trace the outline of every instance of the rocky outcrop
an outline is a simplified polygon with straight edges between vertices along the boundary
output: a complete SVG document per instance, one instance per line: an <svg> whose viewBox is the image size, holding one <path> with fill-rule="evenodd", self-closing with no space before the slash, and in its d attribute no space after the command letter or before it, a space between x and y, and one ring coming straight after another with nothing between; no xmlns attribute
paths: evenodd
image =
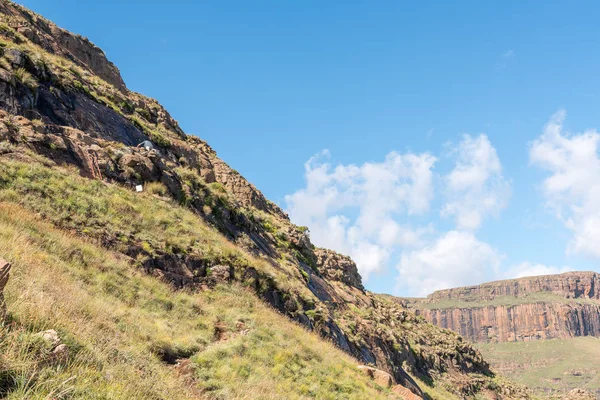
<svg viewBox="0 0 600 400"><path fill-rule="evenodd" d="M316 257L316 263L320 273L325 277L332 280L342 282L350 286L363 290L362 279L358 271L356 264L351 258L327 249L318 248L313 251Z"/></svg>
<svg viewBox="0 0 600 400"><path fill-rule="evenodd" d="M532 293L549 292L567 298L600 299L600 274L593 272L570 272L562 274L539 276L493 282L480 285L437 291L427 297L427 301L433 303L443 300L489 300L503 296L522 297Z"/></svg>
<svg viewBox="0 0 600 400"><path fill-rule="evenodd" d="M17 32L41 47L49 53L66 58L89 70L93 73L124 92L126 87L117 67L106 58L105 53L86 38L67 31L59 27L42 17L9 1L0 1L0 12L2 16L2 22L12 27Z"/></svg>
<svg viewBox="0 0 600 400"><path fill-rule="evenodd" d="M413 305L427 321L443 328L450 329L475 342L506 342L575 337L580 336L600 336L600 274L592 272L571 272L563 274L533 277L487 283L482 285L438 291Z"/></svg>
<svg viewBox="0 0 600 400"><path fill-rule="evenodd" d="M9 279L10 275L11 266L12 265L1 259L0 260L0 324L6 317L6 306L3 292L6 285Z"/></svg>
<svg viewBox="0 0 600 400"><path fill-rule="evenodd" d="M394 379L390 374L384 371L371 367L363 365L359 365L358 368L360 370L367 376L380 386L386 388L391 388L395 384Z"/></svg>

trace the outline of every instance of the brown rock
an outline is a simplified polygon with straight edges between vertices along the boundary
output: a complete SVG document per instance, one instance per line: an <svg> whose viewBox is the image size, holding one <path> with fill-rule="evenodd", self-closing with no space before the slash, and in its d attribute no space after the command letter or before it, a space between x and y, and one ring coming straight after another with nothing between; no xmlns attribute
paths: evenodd
<svg viewBox="0 0 600 400"><path fill-rule="evenodd" d="M382 387L387 388L391 388L395 383L393 377L388 373L384 371L371 367L363 365L359 365L358 368L360 370L367 376L371 378L375 383Z"/></svg>
<svg viewBox="0 0 600 400"><path fill-rule="evenodd" d="M392 388L392 392L400 396L401 399L406 400L420 400L424 399L422 397L415 394L405 387L401 385L396 385Z"/></svg>
<svg viewBox="0 0 600 400"><path fill-rule="evenodd" d="M600 304L530 303L511 306L492 306L468 308L430 309L419 310L419 314L429 322L441 327L453 330L469 340L476 342L503 342L526 341L542 339L567 338L582 336L600 336Z"/></svg>
<svg viewBox="0 0 600 400"><path fill-rule="evenodd" d="M365 290L362 284L362 278L358 272L356 264L350 257L342 255L331 250L317 248L314 252L317 259L317 266L321 274L325 277L332 280L340 281L361 290Z"/></svg>
<svg viewBox="0 0 600 400"><path fill-rule="evenodd" d="M569 272L561 274L530 277L486 283L481 285L464 287L437 291L427 297L428 301L433 302L441 300L460 299L468 300L474 298L479 299L490 300L500 296L505 296L522 297L532 293L547 292L551 292L566 298L600 299L600 274L593 272Z"/></svg>
<svg viewBox="0 0 600 400"><path fill-rule="evenodd" d="M596 302L599 298L600 275L592 272L573 272L559 275L533 277L487 283L482 285L438 291L429 296L426 301L434 306L423 307L418 313L428 321L443 328L450 329L473 342L508 342L560 338L568 338L580 336L600 336L600 301ZM477 306L478 302L484 302L500 297L508 297L521 298L538 292L549 293L567 299L586 299L586 302L554 301L543 302L534 301L513 305L487 305ZM439 301L455 300L464 302L465 306L435 309L435 304Z"/></svg>
<svg viewBox="0 0 600 400"><path fill-rule="evenodd" d="M214 282L219 283L225 283L229 282L232 278L232 272L230 266L222 265L218 265L210 268L210 277Z"/></svg>
<svg viewBox="0 0 600 400"><path fill-rule="evenodd" d="M52 359L58 362L64 362L68 360L70 352L69 353L69 348L64 344L59 344L52 352Z"/></svg>
<svg viewBox="0 0 600 400"><path fill-rule="evenodd" d="M5 261L0 259L0 322L4 321L6 317L6 304L4 298L3 291L9 279L10 275L11 264Z"/></svg>

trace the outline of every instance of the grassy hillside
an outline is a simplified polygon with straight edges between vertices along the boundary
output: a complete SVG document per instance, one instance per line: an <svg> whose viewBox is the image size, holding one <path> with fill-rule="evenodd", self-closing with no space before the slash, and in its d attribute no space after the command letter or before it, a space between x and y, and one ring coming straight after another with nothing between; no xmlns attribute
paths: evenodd
<svg viewBox="0 0 600 400"><path fill-rule="evenodd" d="M491 363L497 371L511 378L515 381L526 385L540 394L562 394L574 388L583 388L600 396L600 338L590 337L580 337L571 339L524 342L512 342L485 344L478 344L477 346Z"/></svg>
<svg viewBox="0 0 600 400"><path fill-rule="evenodd" d="M10 320L0 331L0 393L10 399L80 398L85 399L143 399L238 398L386 398L388 394L357 372L355 360L270 309L245 289L236 285L228 285L196 294L178 291L132 267L121 256L58 230L19 206L0 203L0 253L13 264L13 273L6 291ZM68 360L53 361L44 343L34 334L47 329L56 329L71 351ZM169 364L178 358L191 358L194 366L187 371Z"/></svg>
<svg viewBox="0 0 600 400"><path fill-rule="evenodd" d="M0 365L0 391L12 398L329 398L378 398L395 396L359 374L355 364L369 364L392 375L395 382L419 395L423 389L433 399L472 398L528 398L525 390L496 376L478 351L454 333L432 326L398 303L364 291L355 264L326 249L315 249L305 227L294 226L284 212L220 159L206 142L186 134L158 102L127 90L115 66L87 39L60 29L39 16L7 0L0 0L0 201L4 232L0 256L15 264L7 295L11 318L2 330ZM57 357L35 334L46 329L56 329L70 350L70 357ZM136 146L150 138L157 148L149 151ZM137 194L133 187L142 183L145 192ZM296 321L319 336L312 335L291 321Z"/></svg>

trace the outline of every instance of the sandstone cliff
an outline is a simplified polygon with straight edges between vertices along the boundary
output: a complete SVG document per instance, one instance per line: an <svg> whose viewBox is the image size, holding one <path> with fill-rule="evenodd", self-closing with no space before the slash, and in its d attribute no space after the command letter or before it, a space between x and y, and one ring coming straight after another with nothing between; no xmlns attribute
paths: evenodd
<svg viewBox="0 0 600 400"><path fill-rule="evenodd" d="M523 341L540 339L567 338L579 336L600 336L600 306L598 284L600 280L600 275L592 272L571 272L557 275L533 277L488 283L476 286L438 291L430 295L427 299L414 303L420 315L435 325L452 330L475 342L490 342Z"/></svg>
<svg viewBox="0 0 600 400"><path fill-rule="evenodd" d="M523 297L530 293L549 292L567 298L600 299L600 274L593 272L569 272L563 274L539 276L486 283L480 285L444 290L437 291L427 297L428 302L434 302L442 300L487 300L502 296Z"/></svg>

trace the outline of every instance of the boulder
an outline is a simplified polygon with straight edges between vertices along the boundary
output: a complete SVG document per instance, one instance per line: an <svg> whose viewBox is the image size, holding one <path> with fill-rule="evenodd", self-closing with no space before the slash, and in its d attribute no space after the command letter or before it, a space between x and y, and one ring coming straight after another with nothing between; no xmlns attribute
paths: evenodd
<svg viewBox="0 0 600 400"><path fill-rule="evenodd" d="M424 398L415 394L407 388L401 385L395 385L392 389L392 393L399 395L401 399L406 400L421 400Z"/></svg>
<svg viewBox="0 0 600 400"><path fill-rule="evenodd" d="M35 335L45 341L48 345L54 349L58 348L61 342L60 338L58 334L55 330L45 330L47 331L40 332Z"/></svg>
<svg viewBox="0 0 600 400"><path fill-rule="evenodd" d="M69 356L69 348L64 344L59 344L52 352L52 359L59 362L64 362L68 360Z"/></svg>
<svg viewBox="0 0 600 400"><path fill-rule="evenodd" d="M210 278L216 283L225 283L229 282L232 278L232 269L230 266L222 265L218 265L210 268Z"/></svg>
<svg viewBox="0 0 600 400"><path fill-rule="evenodd" d="M11 64L17 67L22 67L24 64L24 56L22 52L20 50L16 49L9 49L5 52L4 56L11 62Z"/></svg>
<svg viewBox="0 0 600 400"><path fill-rule="evenodd" d="M394 378L388 373L384 371L371 367L363 365L359 365L358 369L362 371L365 375L369 377L378 385L385 388L391 388L395 383Z"/></svg>

